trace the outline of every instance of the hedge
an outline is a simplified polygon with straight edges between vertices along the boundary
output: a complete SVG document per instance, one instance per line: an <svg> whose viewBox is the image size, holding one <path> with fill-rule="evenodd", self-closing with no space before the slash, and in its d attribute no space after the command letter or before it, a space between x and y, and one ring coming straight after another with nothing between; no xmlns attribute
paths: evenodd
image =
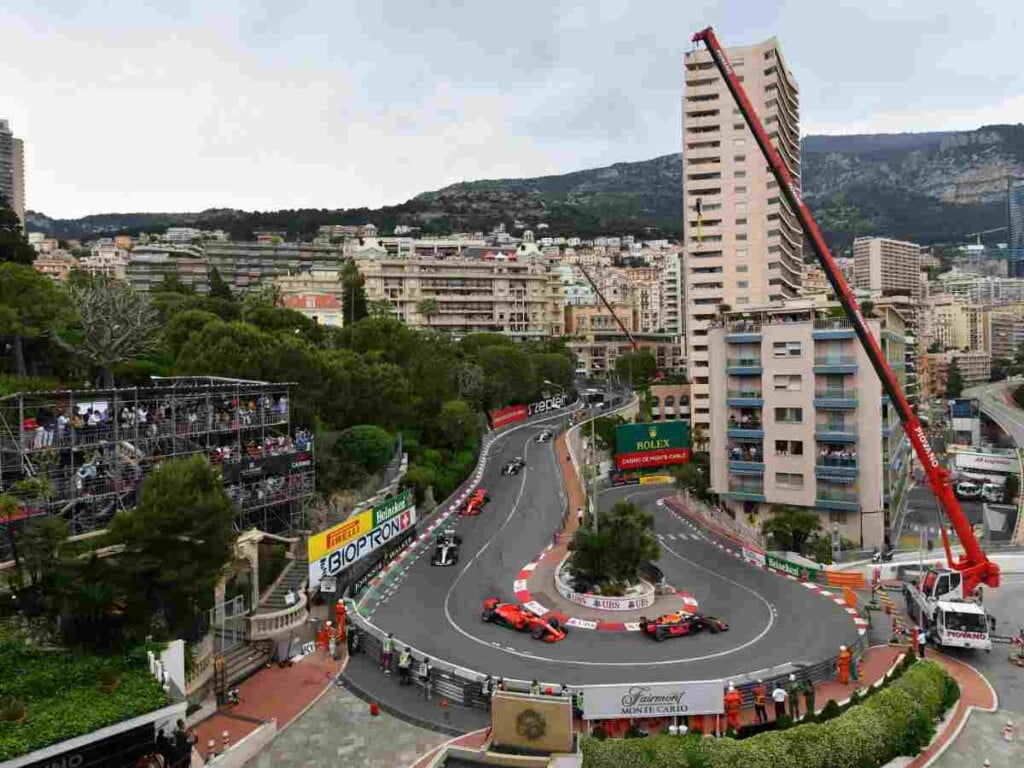
<svg viewBox="0 0 1024 768"><path fill-rule="evenodd" d="M79 656L63 652L47 652L31 650L17 642L0 642L0 698L12 697L26 703L27 718L23 723L0 722L0 763L52 744L87 733L160 708L169 703L169 698L149 670L146 649L142 648L122 657ZM120 683L112 694L101 693L97 688L97 674L102 667L113 667L123 671Z"/></svg>
<svg viewBox="0 0 1024 768"><path fill-rule="evenodd" d="M850 707L836 718L823 723L807 723L784 730L766 732L743 740L727 738L677 737L661 734L642 739L603 740L584 738L582 745L585 768L793 768L867 768L881 765L900 755L916 755L934 737L934 720L957 701L959 689L954 680L936 662L920 661L860 704Z"/></svg>

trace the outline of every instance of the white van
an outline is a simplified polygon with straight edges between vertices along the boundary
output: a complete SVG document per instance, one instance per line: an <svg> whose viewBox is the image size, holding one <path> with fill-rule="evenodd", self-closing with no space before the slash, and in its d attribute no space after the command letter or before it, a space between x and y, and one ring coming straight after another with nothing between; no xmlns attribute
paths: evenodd
<svg viewBox="0 0 1024 768"><path fill-rule="evenodd" d="M1002 503L1004 495L1004 489L1003 485L993 482L985 482L982 487L982 497L984 501L995 504Z"/></svg>
<svg viewBox="0 0 1024 768"><path fill-rule="evenodd" d="M957 483L954 489L957 496L962 499L977 499L981 497L982 491L982 486L970 481L964 480Z"/></svg>

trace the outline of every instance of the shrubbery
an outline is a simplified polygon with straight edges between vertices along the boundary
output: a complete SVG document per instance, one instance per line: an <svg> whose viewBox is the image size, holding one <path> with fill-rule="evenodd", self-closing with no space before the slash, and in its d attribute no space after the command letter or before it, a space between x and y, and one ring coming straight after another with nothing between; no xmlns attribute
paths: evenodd
<svg viewBox="0 0 1024 768"><path fill-rule="evenodd" d="M742 740L726 738L704 739L695 736L679 737L659 735L640 740L607 740L585 739L582 744L585 768L736 768L858 768L881 765L898 756L916 754L933 738L935 720L957 701L960 689L941 666L933 662L923 661L915 664L883 689L875 692L860 705L851 707L827 722L802 724L788 729L767 732Z"/></svg>

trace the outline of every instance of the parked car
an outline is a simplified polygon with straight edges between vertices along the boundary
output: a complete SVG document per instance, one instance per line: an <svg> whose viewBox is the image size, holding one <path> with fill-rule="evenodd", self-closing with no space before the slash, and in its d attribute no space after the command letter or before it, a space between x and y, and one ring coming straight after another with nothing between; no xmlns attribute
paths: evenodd
<svg viewBox="0 0 1024 768"><path fill-rule="evenodd" d="M981 494L984 501L995 504L1002 503L1004 496L1004 486L998 483L992 482L985 482L982 487Z"/></svg>
<svg viewBox="0 0 1024 768"><path fill-rule="evenodd" d="M982 494L982 486L970 481L959 481L955 486L954 491L959 498L967 500L972 500L980 498Z"/></svg>

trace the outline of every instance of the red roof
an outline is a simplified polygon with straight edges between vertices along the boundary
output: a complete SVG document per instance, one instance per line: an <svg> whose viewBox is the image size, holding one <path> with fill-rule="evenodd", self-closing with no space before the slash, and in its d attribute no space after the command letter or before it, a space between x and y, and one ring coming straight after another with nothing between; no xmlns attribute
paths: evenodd
<svg viewBox="0 0 1024 768"><path fill-rule="evenodd" d="M334 295L312 294L303 294L301 295L294 295L285 297L284 301L285 307L297 310L311 309L324 310L341 310L341 303Z"/></svg>

